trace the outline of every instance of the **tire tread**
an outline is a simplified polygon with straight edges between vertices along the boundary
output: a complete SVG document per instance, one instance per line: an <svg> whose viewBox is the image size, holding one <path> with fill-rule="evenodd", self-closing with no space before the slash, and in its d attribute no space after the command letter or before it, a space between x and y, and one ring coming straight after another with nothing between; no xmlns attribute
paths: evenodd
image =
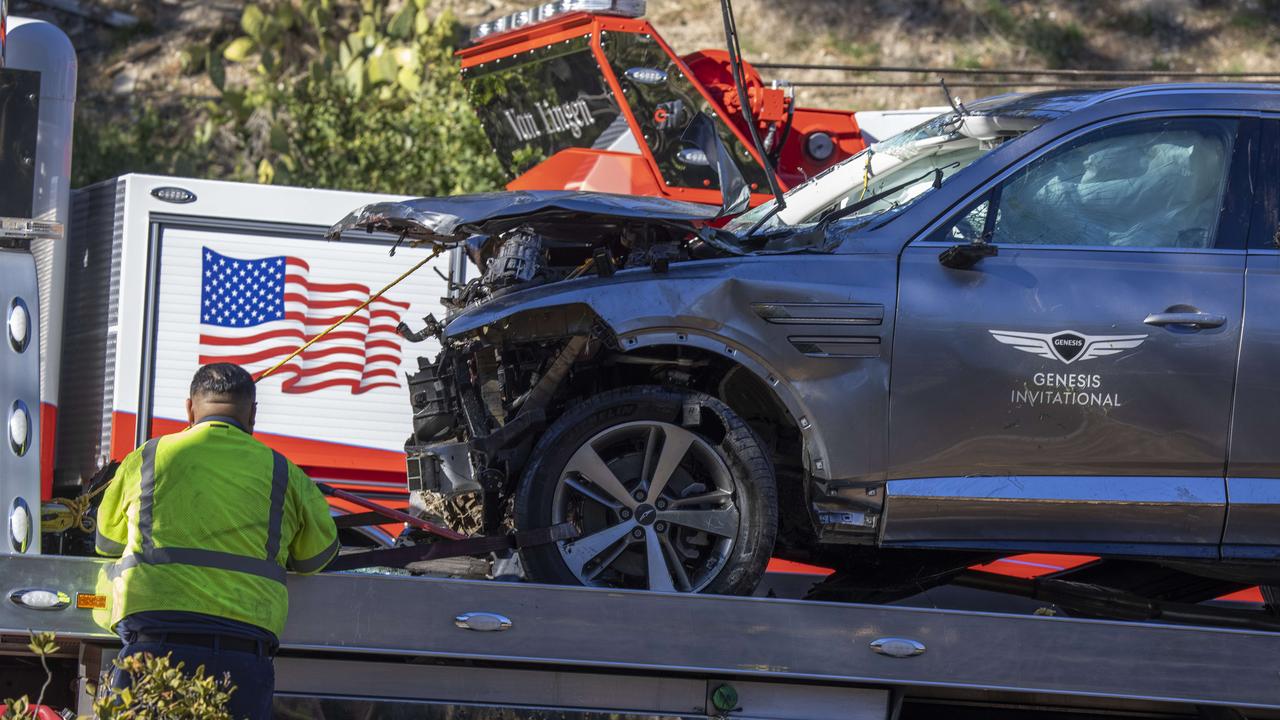
<svg viewBox="0 0 1280 720"><path fill-rule="evenodd" d="M757 522L752 523L751 536L735 544L734 557L704 592L719 594L750 594L762 577L773 550L777 529L778 501L775 473L762 441L749 424L716 398L701 392L671 387L645 385L614 389L582 400L572 405L544 432L531 453L532 460L523 473L517 489L515 503L517 528L524 529L535 527L534 508L537 492L541 489L534 479L542 472L544 464L564 435L579 425L589 422L598 414L628 402L681 406L692 397L705 408L711 408L725 425L725 438L721 445L731 446L735 451L728 459L732 465L739 464L742 477L750 480L757 495ZM550 553L533 548L520 554L526 570L536 582L563 577Z"/></svg>

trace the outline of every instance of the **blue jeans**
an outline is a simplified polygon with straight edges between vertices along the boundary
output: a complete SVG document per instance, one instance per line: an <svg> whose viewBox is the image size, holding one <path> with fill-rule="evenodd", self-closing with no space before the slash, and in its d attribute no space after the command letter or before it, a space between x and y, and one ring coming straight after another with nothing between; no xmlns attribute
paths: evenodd
<svg viewBox="0 0 1280 720"><path fill-rule="evenodd" d="M138 653L146 653L159 657L172 653L171 664L184 663L184 669L192 674L198 666L204 666L206 674L219 678L225 673L229 674L235 689L228 704L229 713L236 719L263 720L271 717L271 706L275 680L273 661L269 654L156 642L133 642L125 644L117 657L121 659ZM131 677L117 669L112 675L112 687L119 689L130 686Z"/></svg>

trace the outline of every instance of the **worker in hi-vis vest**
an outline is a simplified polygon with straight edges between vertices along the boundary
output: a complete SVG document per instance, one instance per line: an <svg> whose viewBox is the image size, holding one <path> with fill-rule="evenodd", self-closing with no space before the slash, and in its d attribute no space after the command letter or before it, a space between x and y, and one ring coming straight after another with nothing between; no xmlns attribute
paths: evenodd
<svg viewBox="0 0 1280 720"><path fill-rule="evenodd" d="M283 456L252 437L256 412L255 385L249 373L235 364L223 363L201 366L192 381L186 408L190 427L179 433L152 439L123 459L98 509L96 547L100 554L121 558L104 571L110 587L109 625L125 642L119 658L141 653L171 657L192 673L199 665L216 678L227 672L236 687L228 707L235 718L269 718L274 684L273 658L287 614L286 568L301 573L318 573L338 552L337 530L324 497L307 475ZM126 688L132 679L117 670L112 686Z"/></svg>

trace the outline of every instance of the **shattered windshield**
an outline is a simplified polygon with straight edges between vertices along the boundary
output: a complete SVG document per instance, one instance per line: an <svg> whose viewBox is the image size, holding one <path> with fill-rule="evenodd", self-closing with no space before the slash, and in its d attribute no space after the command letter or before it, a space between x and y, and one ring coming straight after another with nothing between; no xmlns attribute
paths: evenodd
<svg viewBox="0 0 1280 720"><path fill-rule="evenodd" d="M867 221L874 217L896 212L947 181L953 175L1002 143L1038 126L1049 118L1020 115L984 114L971 111L968 115L954 112L944 114L868 148L786 193L786 207L772 216L774 201L763 204L731 221L724 229L741 236L766 217L755 235L766 235L774 231L816 224L833 213L840 213L841 218Z"/></svg>

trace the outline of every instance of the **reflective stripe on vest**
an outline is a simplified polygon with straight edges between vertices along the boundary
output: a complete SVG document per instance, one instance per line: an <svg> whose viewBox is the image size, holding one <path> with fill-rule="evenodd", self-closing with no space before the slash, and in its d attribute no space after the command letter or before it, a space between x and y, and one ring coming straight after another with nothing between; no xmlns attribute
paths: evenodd
<svg viewBox="0 0 1280 720"><path fill-rule="evenodd" d="M119 556L127 549L125 544L117 542L106 536L104 536L99 528L95 533L95 549L103 554L113 556Z"/></svg>
<svg viewBox="0 0 1280 720"><path fill-rule="evenodd" d="M138 526L142 552L126 555L108 569L108 576L113 579L129 568L142 564L158 565L174 563L246 573L284 583L286 572L275 559L280 549L285 501L289 476L288 462L280 453L273 451L272 483L265 553L266 560L237 554L203 549L170 547L156 548L153 533L156 476L155 471L155 457L160 438L153 438L144 445L141 454L142 458Z"/></svg>
<svg viewBox="0 0 1280 720"><path fill-rule="evenodd" d="M290 558L289 563L289 568L297 572L304 573L313 573L319 571L333 559L339 549L340 543L340 538L335 537L331 544L322 551L313 557L301 560Z"/></svg>

